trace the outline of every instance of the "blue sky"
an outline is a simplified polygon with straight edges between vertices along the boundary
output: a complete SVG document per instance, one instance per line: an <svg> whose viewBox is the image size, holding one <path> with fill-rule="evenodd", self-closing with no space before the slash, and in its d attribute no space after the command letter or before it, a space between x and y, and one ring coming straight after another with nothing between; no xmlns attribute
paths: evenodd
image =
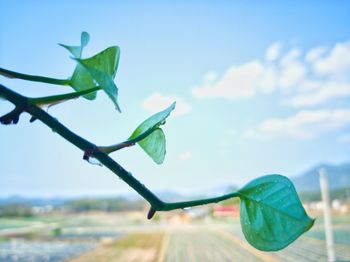
<svg viewBox="0 0 350 262"><path fill-rule="evenodd" d="M242 185L253 178L264 174L279 173L292 177L320 162L341 163L350 160L350 76L350 3L342 1L251 1L249 5L242 1L0 1L0 67L20 72L62 78L70 77L75 65L66 51L56 43L78 44L81 31L89 31L91 38L83 56L88 57L111 45L121 46L121 57L116 82L119 87L119 100L123 111L120 115L102 92L94 102L81 99L50 108L49 112L74 131L99 145L113 144L127 138L138 124L154 112L162 110L173 101L177 100L177 108L164 127L167 139L167 156L163 165L158 166L138 147L123 150L111 156L153 190L173 190L187 193L198 192L224 185ZM133 191L107 169L91 165L82 160L82 153L38 121L29 125L29 116L23 115L17 126L0 126L0 196L16 194L35 196L114 195ZM40 96L71 91L67 88L0 77L1 83L29 96ZM3 115L11 109L11 105L1 100L0 111Z"/></svg>

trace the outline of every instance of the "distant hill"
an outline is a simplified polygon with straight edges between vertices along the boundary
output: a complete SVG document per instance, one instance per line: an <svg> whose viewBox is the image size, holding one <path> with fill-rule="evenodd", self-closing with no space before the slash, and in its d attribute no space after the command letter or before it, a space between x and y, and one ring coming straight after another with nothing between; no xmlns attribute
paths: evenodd
<svg viewBox="0 0 350 262"><path fill-rule="evenodd" d="M31 206L46 206L44 205L58 206L62 205L66 200L67 199L61 198L49 198L33 197L29 197L19 196L13 195L15 196L1 197L0 198L0 206L5 205L10 205L17 204Z"/></svg>
<svg viewBox="0 0 350 262"><path fill-rule="evenodd" d="M319 171L322 167L325 169L332 195L337 198L341 198L345 196L348 200L350 195L350 162L338 165L324 164L317 165L300 175L291 179L302 198L308 200L320 199L319 175ZM0 206L12 205L17 204L27 206L41 206L50 205L54 207L61 207L84 200L89 200L94 199L97 201L110 201L114 199L122 202L139 203L140 200L143 201L141 197L133 191L132 193L115 196L105 197L99 196L93 197L78 197L66 198L68 197L50 198L32 197L16 196L0 197ZM206 197L213 197L238 190L236 186L226 186L217 187L200 192L193 193L189 195L180 193L175 191L165 190L159 190L154 193L161 199L168 202L191 200Z"/></svg>
<svg viewBox="0 0 350 262"><path fill-rule="evenodd" d="M292 179L292 180L296 187L297 191L319 191L319 171L321 168L325 169L327 178L328 178L328 183L331 190L341 188L350 187L350 163L343 163L345 164L336 165L324 164L320 164L312 168L301 175Z"/></svg>

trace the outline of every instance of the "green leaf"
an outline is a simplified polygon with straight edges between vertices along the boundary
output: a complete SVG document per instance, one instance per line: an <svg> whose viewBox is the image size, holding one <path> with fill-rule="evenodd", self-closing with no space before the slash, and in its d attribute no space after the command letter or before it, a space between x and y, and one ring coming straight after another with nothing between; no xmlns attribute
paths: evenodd
<svg viewBox="0 0 350 262"><path fill-rule="evenodd" d="M152 158L154 162L158 164L162 164L165 158L166 150L165 140L165 136L163 130L159 128L157 128L148 136L144 139L138 142L138 143L143 150Z"/></svg>
<svg viewBox="0 0 350 262"><path fill-rule="evenodd" d="M80 58L82 54L82 50L81 46L70 46L63 44L58 44L61 46L67 49L73 56L73 57Z"/></svg>
<svg viewBox="0 0 350 262"><path fill-rule="evenodd" d="M241 200L240 209L240 217L242 230L248 242L257 249L265 251L274 251L279 250L287 246L301 235L312 227L314 220L308 217L299 199L296 191L291 181L286 177L279 175L268 175L256 179L249 183L238 191Z"/></svg>
<svg viewBox="0 0 350 262"><path fill-rule="evenodd" d="M70 84L77 92L82 91L90 89L96 86L93 79L90 74L82 65L78 64L77 65L75 69L71 78ZM92 100L96 98L96 92L82 96L88 100Z"/></svg>
<svg viewBox="0 0 350 262"><path fill-rule="evenodd" d="M89 73L90 75L103 90L104 90L115 105L118 111L121 111L117 102L118 94L118 89L113 80L116 74L118 66L120 53L120 49L116 46L112 46L99 53L92 57L85 59L80 59L76 58L79 64L83 66Z"/></svg>
<svg viewBox="0 0 350 262"><path fill-rule="evenodd" d="M84 31L81 33L81 45L82 49L84 47L88 44L90 37L88 33Z"/></svg>
<svg viewBox="0 0 350 262"><path fill-rule="evenodd" d="M90 74L83 66L78 63L71 77L70 82L70 86L75 90L79 92L82 91L90 89L96 86L95 82L91 75ZM88 33L86 32L82 32L81 35L81 45L79 46L71 46L62 44L58 44L61 46L65 48L72 54L74 58L81 58L83 49L88 43L90 38ZM92 100L96 98L96 92L82 96L88 100Z"/></svg>
<svg viewBox="0 0 350 262"><path fill-rule="evenodd" d="M139 125L128 139L127 141L133 141L137 142L141 147L157 164L161 164L164 160L165 154L166 153L165 138L164 134L162 130L159 126L165 123L165 119L170 115L171 111L175 109L176 102L174 102L166 109L153 115L147 119Z"/></svg>
<svg viewBox="0 0 350 262"><path fill-rule="evenodd" d="M94 56L86 59L81 59L83 48L89 43L89 34L86 32L81 32L81 46L71 46L60 44L70 52L78 63L70 80L70 85L77 91L81 91L93 88L98 85L104 90L120 112L120 108L117 102L118 94L118 89L114 82L114 80L118 66L120 53L119 47L115 46L108 48ZM96 93L92 93L84 96L87 99L92 100L96 98Z"/></svg>
<svg viewBox="0 0 350 262"><path fill-rule="evenodd" d="M132 134L128 139L129 140L138 139L136 138L141 136L147 132L160 126L170 114L173 109L174 111L175 105L176 107L176 102L173 102L168 108L153 115L144 121L136 128Z"/></svg>
<svg viewBox="0 0 350 262"><path fill-rule="evenodd" d="M73 56L73 57L77 58L81 58L83 49L88 43L90 38L88 33L86 32L82 32L81 35L81 45L79 46L71 46L63 44L58 44L61 46L67 49Z"/></svg>

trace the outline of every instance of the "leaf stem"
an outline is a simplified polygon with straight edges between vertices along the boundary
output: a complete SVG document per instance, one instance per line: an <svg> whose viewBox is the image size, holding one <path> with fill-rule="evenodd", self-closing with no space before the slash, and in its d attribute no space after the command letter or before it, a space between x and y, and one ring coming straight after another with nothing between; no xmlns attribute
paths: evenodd
<svg viewBox="0 0 350 262"><path fill-rule="evenodd" d="M163 211L167 211L176 209L180 209L197 206L202 205L204 205L212 203L216 203L221 201L239 196L239 194L238 192L235 192L227 194L217 197L209 198L194 200L190 201L178 202L168 203L164 203Z"/></svg>
<svg viewBox="0 0 350 262"><path fill-rule="evenodd" d="M126 147L134 146L136 143L142 140L148 136L152 133L157 129L160 127L156 127L151 129L150 129L143 133L143 134L136 137L132 139L128 139L120 143L114 145L108 146L101 146L97 147L98 149L99 150L107 154L109 154L116 151Z"/></svg>
<svg viewBox="0 0 350 262"><path fill-rule="evenodd" d="M71 81L70 79L58 79L47 77L32 75L20 73L2 68L0 68L0 75L10 78L14 78L32 81L39 82L47 83L51 84L60 85L70 85Z"/></svg>
<svg viewBox="0 0 350 262"><path fill-rule="evenodd" d="M150 216L151 218L155 211L166 211L207 204L214 203L234 197L239 196L238 192L223 195L218 197L201 199L189 201L181 202L168 203L161 200L143 184L134 177L131 173L126 170L104 152L98 149L98 147L89 141L81 137L74 133L49 114L36 105L28 103L29 98L21 95L0 84L0 95L14 104L17 108L22 108L31 115L45 124L66 140L85 152L88 150L92 150L93 154L92 156L101 162L106 167L119 177L131 187L147 201L150 203L152 211Z"/></svg>
<svg viewBox="0 0 350 262"><path fill-rule="evenodd" d="M36 105L38 106L48 104L53 104L62 102L67 100L74 99L87 94L101 90L101 87L98 86L96 87L85 90L58 95L41 97L37 98L28 98L28 104L31 105Z"/></svg>

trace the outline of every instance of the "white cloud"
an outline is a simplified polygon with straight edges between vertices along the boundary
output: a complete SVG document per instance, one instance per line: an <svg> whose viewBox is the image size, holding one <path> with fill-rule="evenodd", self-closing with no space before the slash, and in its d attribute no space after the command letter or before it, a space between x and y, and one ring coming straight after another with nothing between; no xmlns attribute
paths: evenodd
<svg viewBox="0 0 350 262"><path fill-rule="evenodd" d="M313 66L316 73L322 74L329 75L333 77L338 77L344 74L349 75L350 67L350 42L345 43L340 43L336 44L329 54L323 57L324 58L315 59Z"/></svg>
<svg viewBox="0 0 350 262"><path fill-rule="evenodd" d="M336 104L341 106L350 96L350 42L340 42L331 47L316 47L302 52L299 48L294 48L281 53L281 43L274 43L266 50L264 59L257 59L229 67L223 74L209 73L204 77L202 84L192 89L192 94L198 98L215 97L228 100L243 99L248 99L261 94L268 94L277 93L280 104L298 109L296 113L286 118L270 118L245 133L244 137L263 139L277 137L292 137L300 139L310 139L329 132L338 131L350 125L350 109L332 109ZM339 139L345 141L348 137Z"/></svg>
<svg viewBox="0 0 350 262"><path fill-rule="evenodd" d="M263 66L260 62L256 61L252 61L245 64L241 65L237 67L233 66L228 69L223 75L223 76L212 83L205 83L202 86L193 88L192 91L193 95L199 98L206 97L219 97L233 100L231 99L246 97L251 97L255 95L255 86L258 82L264 71Z"/></svg>
<svg viewBox="0 0 350 262"><path fill-rule="evenodd" d="M178 160L181 161L187 161L193 158L193 153L189 151L187 151L182 153L178 156Z"/></svg>
<svg viewBox="0 0 350 262"><path fill-rule="evenodd" d="M318 85L314 82L313 88L307 92L301 93L283 101L283 104L292 106L298 108L308 106L313 106L321 104L332 99L346 97L350 95L350 83L332 82L322 83Z"/></svg>
<svg viewBox="0 0 350 262"><path fill-rule="evenodd" d="M228 68L221 76L211 72L206 74L201 85L192 88L192 94L198 98L211 97L221 98L226 100L245 99L251 98L260 94L267 94L277 92L282 96L282 104L299 108L319 105L327 103L331 100L342 99L345 97L350 97L350 92L349 88L350 82L350 42L336 43L332 48L320 47L312 48L303 55L300 49L294 48L284 53L281 52L281 43L273 43L267 50L265 54L265 58L261 60L254 60L238 65L234 65Z"/></svg>
<svg viewBox="0 0 350 262"><path fill-rule="evenodd" d="M281 66L287 66L292 63L295 63L297 61L301 54L301 51L299 49L295 48L293 48L286 54L281 58L280 63Z"/></svg>
<svg viewBox="0 0 350 262"><path fill-rule="evenodd" d="M267 49L265 55L265 59L268 61L274 61L280 56L280 52L282 47L281 43L277 42L275 42Z"/></svg>
<svg viewBox="0 0 350 262"><path fill-rule="evenodd" d="M216 72L212 71L209 71L211 72L206 73L203 78L203 81L206 83L211 83L213 82L217 79L218 75Z"/></svg>
<svg viewBox="0 0 350 262"><path fill-rule="evenodd" d="M317 47L308 51L308 52L305 57L305 61L312 63L321 58L321 56L325 53L327 49L324 47Z"/></svg>
<svg viewBox="0 0 350 262"><path fill-rule="evenodd" d="M290 61L287 63L285 63L281 70L279 80L279 85L284 88L289 88L294 87L303 80L306 73L306 69L304 65L302 63L295 61Z"/></svg>
<svg viewBox="0 0 350 262"><path fill-rule="evenodd" d="M182 99L176 96L171 96L163 95L159 93L153 93L153 94L144 100L141 105L142 107L152 113L155 113L160 111L166 108L172 103L176 100L176 106L171 116L177 117L183 115L184 115L191 111L191 106Z"/></svg>
<svg viewBox="0 0 350 262"><path fill-rule="evenodd" d="M310 63L309 75L300 82L296 91L291 98L284 99L283 104L299 108L309 106L315 106L323 104L332 100L343 99L350 96L350 42L339 43L327 51L326 48L322 47L315 48L308 52L305 59Z"/></svg>
<svg viewBox="0 0 350 262"><path fill-rule="evenodd" d="M263 93L270 93L274 91L277 85L277 80L278 82L276 70L274 67L270 66L266 66L264 69L264 71L259 79L259 91L261 91Z"/></svg>
<svg viewBox="0 0 350 262"><path fill-rule="evenodd" d="M350 109L337 109L335 110L303 110L288 118L274 118L263 121L260 125L253 129L248 130L245 134L245 138L262 139L266 139L278 137L291 137L299 139L308 139L313 138L325 133L340 129L350 124Z"/></svg>

